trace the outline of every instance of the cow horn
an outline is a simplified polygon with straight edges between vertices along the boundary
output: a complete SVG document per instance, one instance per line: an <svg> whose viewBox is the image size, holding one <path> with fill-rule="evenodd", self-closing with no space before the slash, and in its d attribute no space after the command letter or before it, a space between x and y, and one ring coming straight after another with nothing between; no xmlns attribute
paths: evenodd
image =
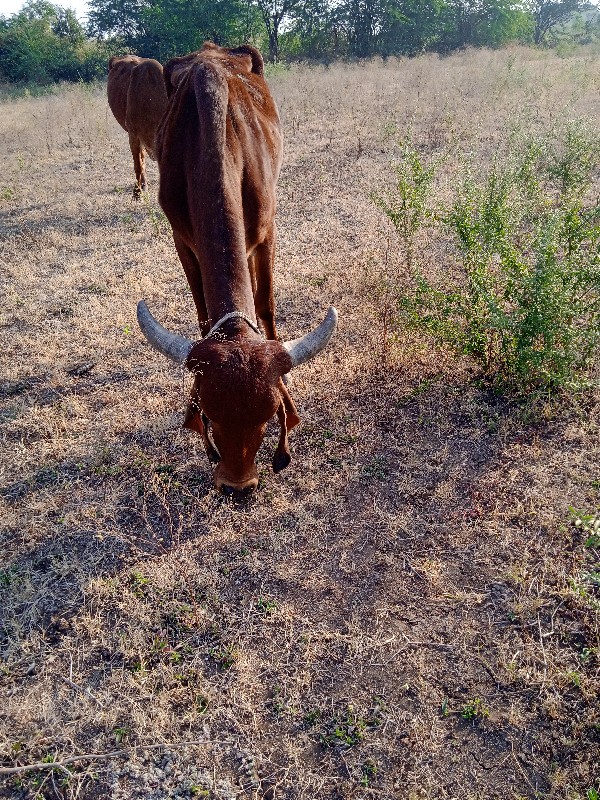
<svg viewBox="0 0 600 800"><path fill-rule="evenodd" d="M337 324L338 315L335 307L330 307L323 322L312 331L299 338L282 344L290 355L292 362L292 368L308 361L313 358L325 348L334 334Z"/></svg>
<svg viewBox="0 0 600 800"><path fill-rule="evenodd" d="M194 345L192 341L180 335L171 333L163 327L154 319L145 302L141 299L137 306L137 319L142 332L152 347L175 362L180 364L184 363Z"/></svg>

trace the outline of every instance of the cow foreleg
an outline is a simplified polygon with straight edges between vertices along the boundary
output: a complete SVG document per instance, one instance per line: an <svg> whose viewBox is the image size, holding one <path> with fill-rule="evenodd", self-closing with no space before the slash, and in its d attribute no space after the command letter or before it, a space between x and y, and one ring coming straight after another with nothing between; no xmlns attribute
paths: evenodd
<svg viewBox="0 0 600 800"><path fill-rule="evenodd" d="M202 278L199 263L194 253L177 233L173 230L173 237L176 248L187 278L194 301L196 307L200 329L203 336L207 333L210 328L203 289Z"/></svg>
<svg viewBox="0 0 600 800"><path fill-rule="evenodd" d="M274 229L267 239L254 250L255 294L255 311L263 326L266 338L272 340L277 339L274 311L275 307L273 289L273 270L275 251L275 232Z"/></svg>
<svg viewBox="0 0 600 800"><path fill-rule="evenodd" d="M130 132L129 135L129 142L134 164L134 169L136 177L136 184L133 191L133 195L134 199L139 199L142 191L146 190L145 165L145 152L140 140L137 136Z"/></svg>
<svg viewBox="0 0 600 800"><path fill-rule="evenodd" d="M277 412L278 419L280 424L280 437L272 463L273 472L279 472L287 467L291 460L291 456L288 443L287 432L288 431L285 406L283 400L279 405Z"/></svg>

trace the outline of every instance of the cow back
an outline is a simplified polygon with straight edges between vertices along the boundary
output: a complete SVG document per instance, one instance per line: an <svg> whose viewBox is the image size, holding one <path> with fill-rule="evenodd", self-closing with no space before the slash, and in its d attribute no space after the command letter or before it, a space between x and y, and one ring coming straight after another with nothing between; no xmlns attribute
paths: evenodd
<svg viewBox="0 0 600 800"><path fill-rule="evenodd" d="M113 114L120 125L127 131L127 102L129 87L133 70L142 62L141 58L132 55L120 56L116 56L111 58L109 62L109 72L107 86L107 96L109 105Z"/></svg>
<svg viewBox="0 0 600 800"><path fill-rule="evenodd" d="M275 104L262 74L262 59L259 52L249 46L230 50L206 44L201 51L169 61L163 70L170 103L157 132L156 144L160 175L160 202L173 228L192 248L200 261L207 302L210 307L210 286L216 274L231 285L237 281L249 282L247 255L273 226L275 213L275 186L281 163L281 138L279 118Z"/></svg>
<svg viewBox="0 0 600 800"><path fill-rule="evenodd" d="M144 60L132 70L127 93L126 124L126 129L136 134L152 158L155 158L155 135L162 117L166 109L168 100L163 75L163 67L158 61L151 59Z"/></svg>

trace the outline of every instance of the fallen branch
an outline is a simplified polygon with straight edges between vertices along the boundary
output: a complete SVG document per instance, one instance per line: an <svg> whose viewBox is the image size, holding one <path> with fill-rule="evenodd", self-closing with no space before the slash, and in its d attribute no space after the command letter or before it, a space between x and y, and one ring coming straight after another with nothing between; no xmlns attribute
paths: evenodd
<svg viewBox="0 0 600 800"><path fill-rule="evenodd" d="M42 762L38 762L25 765L10 767L0 767L0 775L5 775L16 774L34 770L58 769L65 773L71 778L71 773L65 766L78 761L87 760L85 761L103 760L115 757L125 757L130 754L126 751L119 750L101 754L84 754L77 756L68 757L60 761Z"/></svg>
<svg viewBox="0 0 600 800"><path fill-rule="evenodd" d="M0 767L0 775L16 774L34 770L59 769L71 777L71 773L65 766L80 761L88 761L107 760L111 758L126 758L137 751L162 748L170 749L187 746L195 746L215 744L231 744L231 741L217 740L196 740L170 743L156 743L133 745L128 748L102 753L95 753L70 756L59 761L33 763L25 765L10 767Z"/></svg>
<svg viewBox="0 0 600 800"><path fill-rule="evenodd" d="M62 678L69 686L85 695L95 702L99 707L103 709L104 707L103 703L94 695L89 688L83 687L76 683L66 676L62 676Z"/></svg>

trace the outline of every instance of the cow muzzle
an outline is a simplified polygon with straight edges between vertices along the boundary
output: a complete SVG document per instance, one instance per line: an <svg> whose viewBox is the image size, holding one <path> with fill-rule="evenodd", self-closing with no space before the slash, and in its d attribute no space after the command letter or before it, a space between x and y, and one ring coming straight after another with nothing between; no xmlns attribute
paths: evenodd
<svg viewBox="0 0 600 800"><path fill-rule="evenodd" d="M216 489L223 492L227 496L231 497L238 500L246 498L256 490L259 482L258 473L255 465L253 465L248 475L242 479L232 479L227 473L223 466L222 461L215 467L214 474L214 481Z"/></svg>

